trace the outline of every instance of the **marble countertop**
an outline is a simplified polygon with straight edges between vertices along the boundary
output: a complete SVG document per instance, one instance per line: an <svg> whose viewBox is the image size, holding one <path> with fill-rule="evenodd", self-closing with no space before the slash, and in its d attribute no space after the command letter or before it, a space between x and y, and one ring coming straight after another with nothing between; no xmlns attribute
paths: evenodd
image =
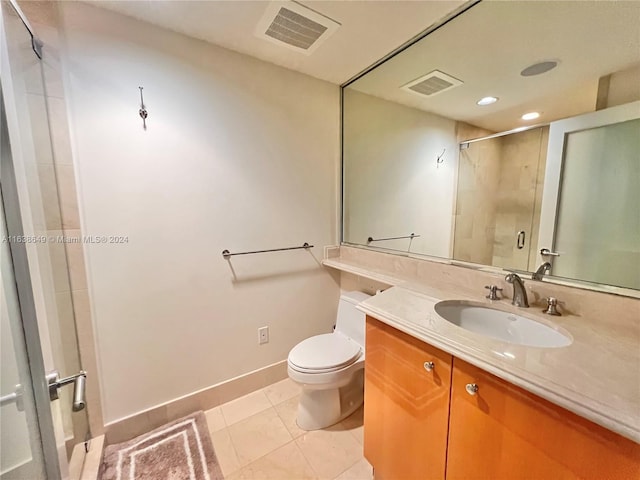
<svg viewBox="0 0 640 480"><path fill-rule="evenodd" d="M514 384L626 437L640 443L640 349L636 341L595 322L569 314L558 317L547 317L537 308L524 309L512 306L508 300L491 301L477 297L473 298L450 291L437 290L418 283L402 282L396 278L386 278L394 286L360 304L359 309L383 322ZM571 345L559 348L538 348L511 344L470 332L443 319L435 312L434 305L441 300L462 300L483 301L495 308L515 313L547 324L565 329L574 338ZM368 277L382 280L383 272L371 272Z"/></svg>

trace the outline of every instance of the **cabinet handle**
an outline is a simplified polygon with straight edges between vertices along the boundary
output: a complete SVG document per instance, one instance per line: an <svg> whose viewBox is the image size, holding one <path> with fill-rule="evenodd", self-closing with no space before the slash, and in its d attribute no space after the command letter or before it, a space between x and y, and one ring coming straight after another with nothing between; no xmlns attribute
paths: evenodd
<svg viewBox="0 0 640 480"><path fill-rule="evenodd" d="M473 396L476 395L479 389L479 387L477 384L473 383L465 385L465 388L468 394Z"/></svg>
<svg viewBox="0 0 640 480"><path fill-rule="evenodd" d="M435 367L435 366L434 362L429 361L424 363L424 367L427 372L432 372Z"/></svg>

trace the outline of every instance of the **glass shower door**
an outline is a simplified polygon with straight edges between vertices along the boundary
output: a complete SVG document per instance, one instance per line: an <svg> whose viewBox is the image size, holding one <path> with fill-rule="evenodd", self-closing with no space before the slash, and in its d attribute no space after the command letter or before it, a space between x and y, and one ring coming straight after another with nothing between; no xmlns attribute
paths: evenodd
<svg viewBox="0 0 640 480"><path fill-rule="evenodd" d="M27 351L24 335L9 243L5 240L8 236L3 207L0 211L0 234L2 238L0 256L2 289L0 295L0 480L17 479L35 479L44 478L44 460L41 437L37 417Z"/></svg>
<svg viewBox="0 0 640 480"><path fill-rule="evenodd" d="M83 444L89 435L87 410L72 411L74 387L60 388L58 400L50 401L47 376L56 369L62 377L78 374L82 369L78 345L64 221L58 177L61 159L56 157L52 147L48 109L50 98L41 58L35 53L31 27L14 2L0 1L0 56L2 73L0 95L2 99L2 165L0 181L7 231L4 236L13 260L14 283L19 300L20 314L17 321L7 313L7 324L12 331L23 331L28 360L28 370L20 369L20 363L14 360L14 373L7 371L8 386L3 381L1 395L15 394L14 380L24 386L27 394L30 380L33 385L33 403L37 414L35 420L29 416L25 401L26 430L17 422L2 424L2 442L0 449L4 461L1 480L16 478L8 466L21 457L41 466L44 459L44 477L40 466L33 475L18 475L24 480L68 478L68 461L74 448L80 454L84 453ZM13 347L4 349L7 336L3 330L2 374L5 372L5 354L19 357L19 347L14 343ZM8 401L0 413L3 422L17 412L15 402ZM14 452L20 438L29 438L29 452L23 448L19 454ZM47 44L40 53L46 59ZM3 290L5 281L3 262ZM21 370L26 372L17 378Z"/></svg>
<svg viewBox="0 0 640 480"><path fill-rule="evenodd" d="M638 267L640 260L640 216L637 211L640 200L640 165L638 153L640 149L640 100L558 121L551 123L547 167L540 225L539 260L552 262L551 274L557 277L609 286L613 288L640 290L640 271Z"/></svg>
<svg viewBox="0 0 640 480"><path fill-rule="evenodd" d="M640 290L640 215L637 210L640 202L640 118L567 134L554 246L555 250L563 253L554 262L553 275Z"/></svg>

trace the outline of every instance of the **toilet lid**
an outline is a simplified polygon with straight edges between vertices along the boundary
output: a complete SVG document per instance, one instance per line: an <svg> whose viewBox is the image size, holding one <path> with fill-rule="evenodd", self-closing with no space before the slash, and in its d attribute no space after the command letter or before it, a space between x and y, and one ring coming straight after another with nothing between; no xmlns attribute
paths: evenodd
<svg viewBox="0 0 640 480"><path fill-rule="evenodd" d="M362 348L355 342L339 334L335 334L318 335L307 339L301 342L290 351L288 359L290 364L301 369L316 371L325 371L331 369L338 369L346 366L354 362L359 356Z"/></svg>

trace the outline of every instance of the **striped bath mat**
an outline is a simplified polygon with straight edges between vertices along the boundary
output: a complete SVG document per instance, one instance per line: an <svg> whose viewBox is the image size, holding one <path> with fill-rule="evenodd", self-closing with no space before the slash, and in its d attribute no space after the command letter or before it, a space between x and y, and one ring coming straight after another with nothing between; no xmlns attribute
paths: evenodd
<svg viewBox="0 0 640 480"><path fill-rule="evenodd" d="M126 442L110 445L105 448L98 478L104 480L221 480L223 477L209 436L207 422L204 413L200 411L180 419Z"/></svg>

